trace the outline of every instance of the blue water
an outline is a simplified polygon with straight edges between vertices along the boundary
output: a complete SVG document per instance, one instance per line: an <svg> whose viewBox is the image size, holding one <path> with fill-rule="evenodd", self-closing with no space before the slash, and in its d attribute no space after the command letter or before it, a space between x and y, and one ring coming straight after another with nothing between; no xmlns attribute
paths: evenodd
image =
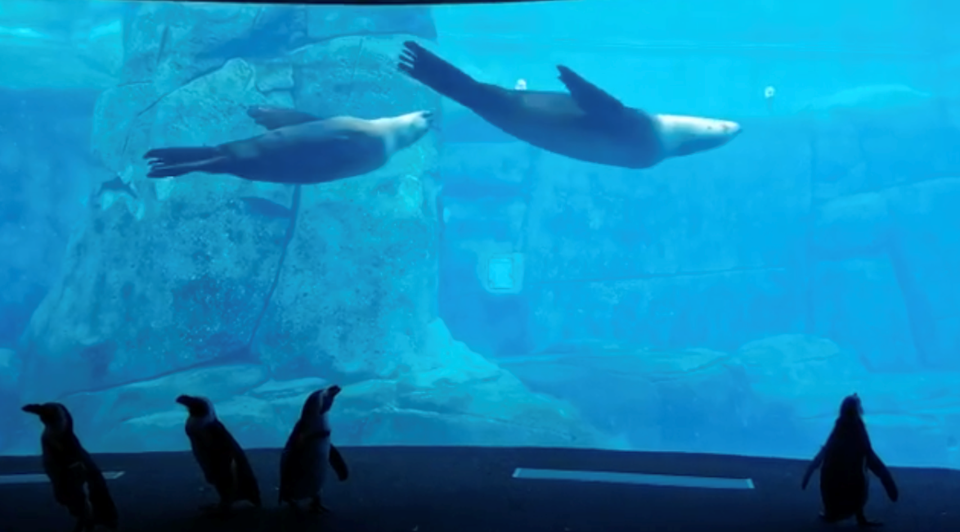
<svg viewBox="0 0 960 532"><path fill-rule="evenodd" d="M874 447L889 465L960 466L960 61L953 11L901 1L827 2L729 1L641 2L615 0L433 8L280 7L76 1L68 11L38 0L4 1L0 16L0 243L0 454L37 454L39 424L18 410L24 402L61 401L72 410L78 435L92 452L186 450L183 409L173 401L181 393L207 395L240 443L247 447L281 447L308 393L331 382L344 386L333 413L334 440L343 445L507 445L702 452L811 458L825 439L844 395L860 394ZM395 71L401 44L413 37L479 80L512 88L522 80L529 90L562 90L555 66L565 64L629 105L655 112L737 120L744 133L722 147L636 171L581 162L530 147ZM295 202L293 188L201 173L170 180L147 180L142 153L157 146L217 144L261 133L243 110L253 104L295 108L321 116L346 114L370 118L439 109L441 127L369 175L305 188Z"/></svg>

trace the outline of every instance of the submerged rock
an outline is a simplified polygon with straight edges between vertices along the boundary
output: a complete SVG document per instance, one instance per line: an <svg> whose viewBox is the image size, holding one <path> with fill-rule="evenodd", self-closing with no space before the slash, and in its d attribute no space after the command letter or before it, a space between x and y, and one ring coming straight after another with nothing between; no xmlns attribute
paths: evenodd
<svg viewBox="0 0 960 532"><path fill-rule="evenodd" d="M179 393L203 394L215 401L219 415L245 446L282 446L307 394L329 381L345 387L335 413L338 440L347 443L483 443L599 446L604 438L563 401L529 391L517 378L452 339L437 314L437 221L434 202L438 140L431 134L374 173L348 180L300 188L250 182L233 177L196 174L173 180L144 179L143 153L155 146L210 145L259 133L244 111L250 104L294 107L317 115L348 114L369 118L438 108L438 95L396 73L395 57L407 35L373 35L384 30L424 35L423 20L402 31L396 21L363 22L363 36L336 33L333 19L309 19L309 35L325 35L323 42L305 42L290 51L279 45L268 57L240 51L244 33L267 20L297 26L299 12L266 7L172 6L157 4L141 8L131 25L150 29L127 41L126 83L104 92L97 105L94 130L95 151L137 194L93 208L69 247L61 278L33 317L20 345L25 362L20 383L22 401L62 400L70 406L91 450L139 451L188 448L181 429L185 413L172 402Z"/></svg>

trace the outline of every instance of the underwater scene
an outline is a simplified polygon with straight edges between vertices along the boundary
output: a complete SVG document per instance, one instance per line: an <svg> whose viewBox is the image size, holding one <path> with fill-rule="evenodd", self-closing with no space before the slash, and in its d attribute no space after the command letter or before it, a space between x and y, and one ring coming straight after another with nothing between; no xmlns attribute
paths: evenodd
<svg viewBox="0 0 960 532"><path fill-rule="evenodd" d="M69 409L76 434L91 453L190 450L184 427L194 396L206 397L242 448L282 448L311 393L331 394L330 427L340 446L426 445L515 446L710 453L812 459L830 433L845 397L858 394L874 450L890 466L960 467L960 116L960 40L942 21L951 17L904 1L815 3L765 1L645 3L603 0L505 5L376 7L163 2L4 0L0 11L0 305L0 455L38 455L41 425L23 406L57 402Z"/></svg>

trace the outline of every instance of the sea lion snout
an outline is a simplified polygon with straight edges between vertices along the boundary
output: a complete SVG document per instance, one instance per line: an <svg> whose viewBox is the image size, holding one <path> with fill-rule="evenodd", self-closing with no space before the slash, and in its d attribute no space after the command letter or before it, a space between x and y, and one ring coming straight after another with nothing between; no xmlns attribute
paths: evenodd
<svg viewBox="0 0 960 532"><path fill-rule="evenodd" d="M419 118L424 121L425 125L429 128L434 125L434 119L435 115L433 111L425 110L419 112Z"/></svg>

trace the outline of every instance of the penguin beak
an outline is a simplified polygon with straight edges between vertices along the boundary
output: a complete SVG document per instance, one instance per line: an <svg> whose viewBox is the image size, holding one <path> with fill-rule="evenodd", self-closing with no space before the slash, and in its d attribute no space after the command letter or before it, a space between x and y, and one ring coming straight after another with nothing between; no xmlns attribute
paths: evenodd
<svg viewBox="0 0 960 532"><path fill-rule="evenodd" d="M42 405L38 404L27 404L20 409L24 412L29 413L36 415L41 415Z"/></svg>
<svg viewBox="0 0 960 532"><path fill-rule="evenodd" d="M175 402L189 408L195 401L193 397L186 395L181 395L176 398Z"/></svg>
<svg viewBox="0 0 960 532"><path fill-rule="evenodd" d="M336 385L333 385L328 388L328 395L332 398L337 396L342 390L340 386Z"/></svg>

